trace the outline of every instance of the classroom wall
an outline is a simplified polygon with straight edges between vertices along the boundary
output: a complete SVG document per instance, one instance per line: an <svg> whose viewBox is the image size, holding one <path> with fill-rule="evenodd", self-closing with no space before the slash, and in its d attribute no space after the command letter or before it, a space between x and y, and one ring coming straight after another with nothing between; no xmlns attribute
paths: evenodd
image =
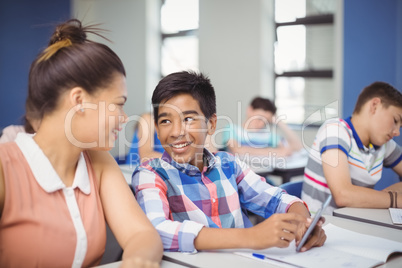
<svg viewBox="0 0 402 268"><path fill-rule="evenodd" d="M214 140L221 141L222 135L219 130L231 121L236 124L240 124L245 115L246 109L253 98L258 95L272 98L274 86L273 54L275 33L274 28L274 0L255 0L251 1L237 0L201 0L199 4L200 23L199 28L199 69L208 74L215 89L217 98L218 130Z"/></svg>
<svg viewBox="0 0 402 268"><path fill-rule="evenodd" d="M29 67L31 63L39 52L46 46L54 27L51 23L56 23L70 18L70 0L60 0L56 1L52 0L1 0L0 5L0 89L1 94L0 101L0 130L5 127L11 124L21 124L21 119L25 112L25 102L27 91Z"/></svg>
<svg viewBox="0 0 402 268"><path fill-rule="evenodd" d="M151 111L151 98L153 90L160 79L160 22L159 13L161 0L116 0L112 1L108 0L71 0L72 4L72 12L73 16L83 21L84 24L103 23L100 27L107 30L104 34L111 42L95 37L91 39L104 43L114 50L121 59L126 69L126 74L128 97L124 110L129 117L128 122L120 133L116 142L115 146L111 151L112 155L117 156L123 156L127 153L132 140L135 125L142 113Z"/></svg>
<svg viewBox="0 0 402 268"><path fill-rule="evenodd" d="M396 0L355 0L351 1L344 1L344 26L343 47L344 55L343 60L344 64L343 75L343 112L344 118L353 112L353 108L360 92L365 86L375 81L384 81L390 83L400 90L402 90L402 1ZM383 178L387 178L390 183L398 180L398 176L390 170L385 169ZM402 137L395 138L398 144L402 145ZM385 186L389 183L382 181L380 185Z"/></svg>

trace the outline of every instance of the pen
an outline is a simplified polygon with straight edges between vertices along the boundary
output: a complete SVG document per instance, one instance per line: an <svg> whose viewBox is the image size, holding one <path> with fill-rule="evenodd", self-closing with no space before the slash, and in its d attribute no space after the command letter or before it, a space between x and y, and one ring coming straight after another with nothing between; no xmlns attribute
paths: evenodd
<svg viewBox="0 0 402 268"><path fill-rule="evenodd" d="M266 259L282 263L287 264L292 266L297 267L303 268L303 266L296 265L285 261L272 258L266 256L262 254L254 253L252 253L252 256L256 258L264 260L265 259Z"/></svg>

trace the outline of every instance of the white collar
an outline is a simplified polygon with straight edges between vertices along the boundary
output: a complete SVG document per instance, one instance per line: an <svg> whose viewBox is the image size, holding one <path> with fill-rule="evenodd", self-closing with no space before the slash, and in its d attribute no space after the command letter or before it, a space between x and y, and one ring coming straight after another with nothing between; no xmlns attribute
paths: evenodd
<svg viewBox="0 0 402 268"><path fill-rule="evenodd" d="M58 175L47 157L33 139L34 134L18 133L15 142L22 152L28 163L37 182L46 192L51 193L61 189L67 188ZM85 159L82 152L78 161L78 162L72 187L73 189L77 187L85 194L90 194L91 190L90 185L88 172Z"/></svg>

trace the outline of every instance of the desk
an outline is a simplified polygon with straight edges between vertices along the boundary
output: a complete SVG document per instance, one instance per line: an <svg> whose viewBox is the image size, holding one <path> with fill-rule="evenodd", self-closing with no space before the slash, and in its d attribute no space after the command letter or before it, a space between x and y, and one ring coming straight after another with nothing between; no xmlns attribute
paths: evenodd
<svg viewBox="0 0 402 268"><path fill-rule="evenodd" d="M203 267L230 267L234 268L253 267L259 268L260 267L277 267L275 265L240 256L227 252L199 252L196 254L185 254L177 252L165 252L164 255L170 258L172 261L177 260L183 263L187 263L192 266ZM341 218L332 216L325 216L326 220L326 223L330 223L343 228L360 233L384 238L400 242L402 241L402 232L399 230L371 224ZM392 257L385 265L378 266L381 267L393 268L402 267L402 255Z"/></svg>
<svg viewBox="0 0 402 268"><path fill-rule="evenodd" d="M291 177L304 175L304 169L307 164L308 158L308 154L306 150L302 150L295 153L290 156L286 157L257 156L243 155L238 156L241 160L248 164L251 170L262 177L266 177L270 175L278 176L282 178L282 184L290 181Z"/></svg>
<svg viewBox="0 0 402 268"><path fill-rule="evenodd" d="M368 223L375 224L391 228L402 230L402 225L396 225L392 223L392 220L388 209L380 209L358 208L353 208L345 207L334 210L333 214L334 216Z"/></svg>
<svg viewBox="0 0 402 268"><path fill-rule="evenodd" d="M278 267L273 264L268 263L241 256L228 252L204 252L206 251L193 254L189 254L177 252L164 252L164 259L161 264L161 268L188 267L226 267L237 268L250 267L254 268L273 267ZM371 224L327 215L325 224L331 223L332 224L355 232L380 237L399 242L402 242L402 232L399 230L378 225ZM398 268L402 267L402 255L398 255L390 258L387 263L377 267ZM100 266L100 268L115 268L119 267L120 262L118 262Z"/></svg>
<svg viewBox="0 0 402 268"><path fill-rule="evenodd" d="M181 268L188 267L176 263L164 260L162 260L160 267L163 268ZM121 261L117 262L115 262L98 266L96 267L101 268L119 268L121 264Z"/></svg>

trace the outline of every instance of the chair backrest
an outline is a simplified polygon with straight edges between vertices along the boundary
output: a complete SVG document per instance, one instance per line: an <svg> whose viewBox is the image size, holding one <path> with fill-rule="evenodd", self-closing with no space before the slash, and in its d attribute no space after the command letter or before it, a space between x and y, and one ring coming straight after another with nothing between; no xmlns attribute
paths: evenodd
<svg viewBox="0 0 402 268"><path fill-rule="evenodd" d="M301 180L299 181L293 181L285 183L279 186L281 188L285 190L288 194L296 196L300 198L301 198L302 187L303 181Z"/></svg>

